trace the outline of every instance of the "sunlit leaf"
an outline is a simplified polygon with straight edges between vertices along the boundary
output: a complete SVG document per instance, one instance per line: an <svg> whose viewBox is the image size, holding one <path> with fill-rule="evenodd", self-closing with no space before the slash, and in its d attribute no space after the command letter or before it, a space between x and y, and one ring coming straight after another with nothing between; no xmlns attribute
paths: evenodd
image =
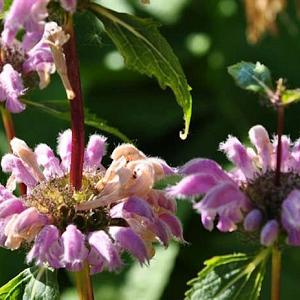
<svg viewBox="0 0 300 300"><path fill-rule="evenodd" d="M63 120L70 121L70 113L69 109L68 102L64 100L50 101L39 102L26 100L22 99L24 103L33 107L41 110L53 116ZM94 114L90 113L86 108L85 110L85 118L84 123L89 126L93 127L113 135L119 138L125 142L130 142L130 139L124 134L117 129L108 125L105 121L98 117Z"/></svg>
<svg viewBox="0 0 300 300"><path fill-rule="evenodd" d="M298 102L300 99L300 89L295 89L291 90L286 90L282 91L281 98L283 104L286 105L296 102Z"/></svg>
<svg viewBox="0 0 300 300"><path fill-rule="evenodd" d="M171 175L163 178L158 181L155 182L154 189L162 190L168 187L176 184L182 179L182 176L178 175Z"/></svg>
<svg viewBox="0 0 300 300"><path fill-rule="evenodd" d="M267 94L271 93L272 85L272 80L270 70L264 65L258 62L256 64L248 62L243 62L244 61L228 67L228 72L234 79L237 85L242 88L248 90L258 93Z"/></svg>
<svg viewBox="0 0 300 300"><path fill-rule="evenodd" d="M270 249L264 249L255 257L244 254L236 254L214 257L205 262L206 267L198 274L198 277L187 283L192 288L185 293L186 300L230 300L234 299L251 300L257 300L260 294L262 283L264 277L267 259L269 257Z"/></svg>
<svg viewBox="0 0 300 300"><path fill-rule="evenodd" d="M185 129L180 135L182 139L186 139L188 132L190 123L192 108L192 100L190 92L190 88L177 57L168 43L158 30L158 24L152 20L139 18L128 14L116 12L91 2L90 8L102 22L104 24L105 30L125 59L125 63L129 68L152 77L155 76L162 87L170 87L173 91L176 97L178 104L183 108L185 123Z"/></svg>
<svg viewBox="0 0 300 300"><path fill-rule="evenodd" d="M59 300L59 290L57 280L57 276L56 272L46 268L42 268L32 267L33 268L28 268L23 271L10 281L0 288L0 299L3 300L46 300L44 299Z"/></svg>
<svg viewBox="0 0 300 300"><path fill-rule="evenodd" d="M171 244L167 250L162 248L157 248L155 256L151 261L150 267L141 268L141 266L137 263L130 269L126 275L124 283L121 288L120 293L119 299L126 300L138 299L149 300L157 300L161 299L161 297L166 286L167 286L170 275L175 263L179 250L179 245L174 243L175 244ZM100 294L99 297L100 300Z"/></svg>

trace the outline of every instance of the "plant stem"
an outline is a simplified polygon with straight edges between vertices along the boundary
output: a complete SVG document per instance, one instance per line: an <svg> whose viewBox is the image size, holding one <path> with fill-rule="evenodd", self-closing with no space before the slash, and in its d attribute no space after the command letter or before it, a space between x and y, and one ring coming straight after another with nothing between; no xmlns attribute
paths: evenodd
<svg viewBox="0 0 300 300"><path fill-rule="evenodd" d="M64 29L66 33L70 34L70 40L64 45L64 50L66 61L68 77L70 81L73 90L75 94L75 98L70 101L71 118L72 136L72 152L71 156L70 177L70 183L76 190L80 190L82 182L82 177L84 154L84 120L83 99L82 95L81 86L79 66L79 61L77 56L76 45L76 39L73 24L72 16L69 14L67 23Z"/></svg>
<svg viewBox="0 0 300 300"><path fill-rule="evenodd" d="M94 299L92 286L90 278L89 269L89 265L86 263L85 263L83 268L81 271L77 272L75 272L76 284L77 289L79 296L79 300L89 300Z"/></svg>
<svg viewBox="0 0 300 300"><path fill-rule="evenodd" d="M276 164L275 183L278 187L280 184L281 164L282 160L282 136L284 129L284 108L282 105L278 105L277 110L277 134L278 138L277 151Z"/></svg>
<svg viewBox="0 0 300 300"><path fill-rule="evenodd" d="M10 142L15 136L15 131L14 126L10 112L5 109L5 108L1 106L1 113L3 124L5 131L8 142Z"/></svg>
<svg viewBox="0 0 300 300"><path fill-rule="evenodd" d="M7 140L10 150L11 150L10 146L10 142L15 136L15 131L13 121L10 112L7 110L2 106L0 106L1 113L3 124L3 126L5 130ZM22 183L21 183L19 184L18 185L20 194L22 195L26 194L26 185Z"/></svg>
<svg viewBox="0 0 300 300"><path fill-rule="evenodd" d="M67 73L72 89L75 93L75 97L70 102L71 117L72 137L71 161L70 172L70 185L76 190L80 190L82 183L83 166L84 156L84 108L81 87L79 64L76 47L76 38L74 30L72 16L69 14L67 23L64 29L71 37L64 47L67 69ZM94 300L93 289L89 270L89 266L86 261L82 270L75 273L77 289L80 299L81 300Z"/></svg>
<svg viewBox="0 0 300 300"><path fill-rule="evenodd" d="M274 245L272 251L272 274L271 299L274 300L280 300L280 287L281 267L281 252L278 248L278 245Z"/></svg>

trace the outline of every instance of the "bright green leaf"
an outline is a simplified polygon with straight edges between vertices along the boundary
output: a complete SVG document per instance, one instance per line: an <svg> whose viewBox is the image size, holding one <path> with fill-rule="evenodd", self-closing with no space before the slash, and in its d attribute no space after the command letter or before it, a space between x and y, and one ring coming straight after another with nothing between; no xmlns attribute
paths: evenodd
<svg viewBox="0 0 300 300"><path fill-rule="evenodd" d="M300 100L300 89L294 89L292 90L286 90L282 91L281 98L283 104L286 105L296 102Z"/></svg>
<svg viewBox="0 0 300 300"><path fill-rule="evenodd" d="M127 300L137 299L148 300L157 300L161 299L164 290L167 285L176 260L179 250L179 245L175 243L172 243L167 250L162 248L157 248L156 251L155 257L153 258L149 267L142 267L137 263L133 265L126 275L124 283L120 290L120 295L118 299ZM102 297L99 295L99 299Z"/></svg>
<svg viewBox="0 0 300 300"><path fill-rule="evenodd" d="M228 67L228 72L234 79L237 85L242 88L248 90L258 93L266 94L270 94L272 87L272 81L271 74L268 68L264 65L258 62L256 64L248 62L241 62Z"/></svg>
<svg viewBox="0 0 300 300"><path fill-rule="evenodd" d="M155 181L154 189L162 190L168 187L169 186L177 184L182 178L182 176L178 175L169 175L171 176L167 176L156 182Z"/></svg>
<svg viewBox="0 0 300 300"><path fill-rule="evenodd" d="M185 294L187 300L257 300L259 297L264 276L267 259L270 253L270 249L264 249L255 257L244 254L237 254L215 257L205 262L206 267L198 274L198 277L187 283L192 287Z"/></svg>
<svg viewBox="0 0 300 300"><path fill-rule="evenodd" d="M59 300L59 290L57 281L56 272L46 268L41 268L31 267L33 268L28 268L23 271L10 281L0 288L0 299L3 300L46 300L44 299Z"/></svg>
<svg viewBox="0 0 300 300"><path fill-rule="evenodd" d="M63 120L70 121L70 113L69 109L68 102L64 100L50 101L38 102L26 100L22 99L24 103L33 107L41 110L58 118ZM86 125L93 127L108 133L114 135L122 140L122 141L130 143L130 139L124 134L117 129L108 125L105 121L98 117L94 114L90 113L86 108L85 111L85 119L84 121Z"/></svg>
<svg viewBox="0 0 300 300"><path fill-rule="evenodd" d="M158 24L152 20L139 18L128 14L116 12L91 2L90 8L103 23L106 31L124 58L127 66L134 70L147 75L151 77L155 76L162 87L170 87L173 91L176 97L177 102L183 108L185 123L185 129L180 135L182 139L186 139L188 132L190 123L192 108L192 100L190 92L191 89L188 84L178 59L168 43L158 30Z"/></svg>

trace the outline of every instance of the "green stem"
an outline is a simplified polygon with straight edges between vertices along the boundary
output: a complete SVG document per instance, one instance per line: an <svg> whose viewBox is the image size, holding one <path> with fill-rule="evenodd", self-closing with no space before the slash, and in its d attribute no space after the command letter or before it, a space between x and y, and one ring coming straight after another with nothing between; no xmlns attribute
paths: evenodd
<svg viewBox="0 0 300 300"><path fill-rule="evenodd" d="M88 263L85 263L84 266L81 271L77 272L75 272L76 284L77 289L79 297L79 300L93 300L94 298L93 294L93 290L91 281L90 272Z"/></svg>
<svg viewBox="0 0 300 300"><path fill-rule="evenodd" d="M274 244L272 251L272 274L271 299L274 300L280 300L280 288L281 268L281 252L276 244L275 246Z"/></svg>

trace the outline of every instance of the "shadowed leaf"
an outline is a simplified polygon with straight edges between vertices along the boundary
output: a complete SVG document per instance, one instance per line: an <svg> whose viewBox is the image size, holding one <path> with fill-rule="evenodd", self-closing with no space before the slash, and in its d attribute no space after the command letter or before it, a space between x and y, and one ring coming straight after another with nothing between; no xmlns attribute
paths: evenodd
<svg viewBox="0 0 300 300"><path fill-rule="evenodd" d="M198 277L187 283L192 288L187 291L185 300L231 300L235 299L252 300L257 300L259 297L265 272L266 262L270 252L270 249L264 249L255 257L244 254L236 254L214 257L205 262L206 267L198 274Z"/></svg>
<svg viewBox="0 0 300 300"><path fill-rule="evenodd" d="M185 127L184 132L179 133L181 138L185 139L188 134L192 110L192 98L190 92L191 89L188 84L178 59L168 43L158 30L158 24L150 19L144 19L127 14L116 12L91 2L90 8L96 15L104 25L106 32L112 40L124 58L127 67L151 77L155 76L163 88L167 86L172 89L176 97L177 102L182 108L184 113Z"/></svg>
<svg viewBox="0 0 300 300"><path fill-rule="evenodd" d="M36 102L22 99L22 101L26 104L41 110L58 118L63 120L70 121L70 116L69 107L67 101L63 100L52 101ZM87 125L98 129L113 135L119 138L123 141L129 143L131 142L129 138L124 134L117 129L108 125L105 121L98 117L94 114L90 113L86 108L85 111L85 118L84 123Z"/></svg>

